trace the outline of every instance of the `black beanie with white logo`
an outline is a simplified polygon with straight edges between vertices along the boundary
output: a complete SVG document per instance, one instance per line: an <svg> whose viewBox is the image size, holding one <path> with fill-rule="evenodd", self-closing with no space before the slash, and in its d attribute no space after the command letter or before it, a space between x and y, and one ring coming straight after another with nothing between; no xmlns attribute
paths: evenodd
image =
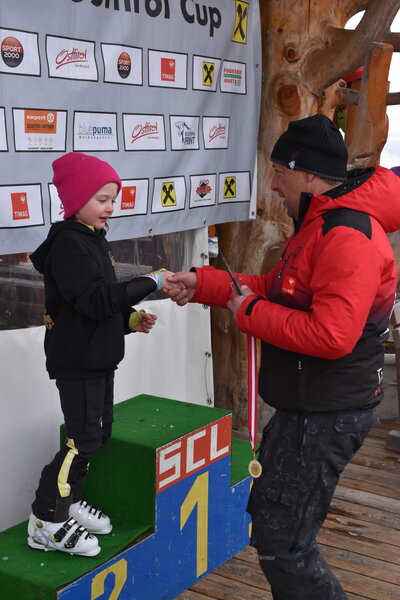
<svg viewBox="0 0 400 600"><path fill-rule="evenodd" d="M322 178L334 181L345 181L347 177L347 167L348 153L339 129L329 118L320 113L310 117L290 122L288 128L278 139L271 153L271 161L283 165L288 168L302 171L316 175Z"/></svg>

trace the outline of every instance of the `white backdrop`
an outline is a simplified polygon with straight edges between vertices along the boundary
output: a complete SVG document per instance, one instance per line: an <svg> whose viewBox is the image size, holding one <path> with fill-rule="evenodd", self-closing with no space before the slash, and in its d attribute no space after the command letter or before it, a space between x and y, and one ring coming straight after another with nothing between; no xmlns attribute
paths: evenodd
<svg viewBox="0 0 400 600"><path fill-rule="evenodd" d="M0 331L1 381L0 426L0 531L27 519L42 467L51 460L59 445L59 427L63 421L57 390L54 382L49 380L46 370L43 346L44 326L18 330ZM158 315L157 325L149 335L131 334L126 337L126 354L116 373L115 384L115 403L120 402L141 393L151 394L204 405L213 405L212 359L211 355L210 310L200 305L192 305L182 308L167 299L140 303L140 308L144 308ZM207 229L187 232L187 266L203 264L202 253L207 253Z"/></svg>

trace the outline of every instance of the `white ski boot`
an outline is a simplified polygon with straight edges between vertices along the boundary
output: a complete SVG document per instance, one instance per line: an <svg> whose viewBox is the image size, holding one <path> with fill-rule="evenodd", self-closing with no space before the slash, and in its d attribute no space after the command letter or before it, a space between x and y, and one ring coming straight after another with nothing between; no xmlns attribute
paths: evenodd
<svg viewBox="0 0 400 600"><path fill-rule="evenodd" d="M91 557L99 554L100 548L97 538L81 525L76 520L72 518L63 523L55 523L39 519L31 512L28 524L28 545L32 548L47 551L57 550L71 554Z"/></svg>
<svg viewBox="0 0 400 600"><path fill-rule="evenodd" d="M100 534L109 534L112 530L112 525L108 516L101 512L101 510L89 504L86 501L82 500L72 504L69 509L69 516L76 520L81 525L86 528L89 532L97 535Z"/></svg>

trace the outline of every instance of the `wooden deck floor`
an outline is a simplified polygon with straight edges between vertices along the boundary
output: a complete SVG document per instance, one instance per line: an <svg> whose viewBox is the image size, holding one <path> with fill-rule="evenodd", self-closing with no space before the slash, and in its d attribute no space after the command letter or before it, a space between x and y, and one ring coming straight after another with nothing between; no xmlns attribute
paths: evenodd
<svg viewBox="0 0 400 600"><path fill-rule="evenodd" d="M400 430L400 419L384 422L371 432L361 449L344 471L332 502L330 511L318 538L323 554L343 586L350 600L400 600L400 454L385 449L385 443L388 432L393 429ZM255 550L249 546L241 552L179 596L176 600L271 600L272 596L267 582L259 566Z"/></svg>

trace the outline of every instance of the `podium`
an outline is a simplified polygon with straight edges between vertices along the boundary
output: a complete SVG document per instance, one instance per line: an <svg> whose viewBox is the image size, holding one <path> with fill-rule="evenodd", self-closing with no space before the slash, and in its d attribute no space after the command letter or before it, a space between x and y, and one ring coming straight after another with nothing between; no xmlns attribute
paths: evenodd
<svg viewBox="0 0 400 600"><path fill-rule="evenodd" d="M102 551L95 557L72 556L59 552L44 552L31 549L26 544L26 522L0 533L0 598L22 600L171 600L244 548L249 542L250 517L245 511L251 483L246 467L251 457L250 443L232 438L232 423L229 411L145 395L141 395L116 405L112 439L91 463L84 496L88 502L99 506L112 518L113 530L109 535L98 537Z"/></svg>

